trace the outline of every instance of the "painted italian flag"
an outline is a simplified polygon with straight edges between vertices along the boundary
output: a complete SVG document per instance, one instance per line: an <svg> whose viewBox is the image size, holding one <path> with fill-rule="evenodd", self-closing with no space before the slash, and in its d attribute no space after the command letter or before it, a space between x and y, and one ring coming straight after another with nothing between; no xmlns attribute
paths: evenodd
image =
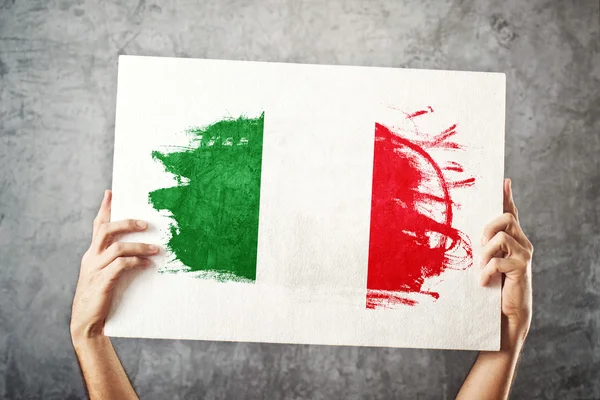
<svg viewBox="0 0 600 400"><path fill-rule="evenodd" d="M434 134L420 134L417 121L436 111L431 107L411 112L396 112L400 123L390 127L375 121L372 126L373 156L368 251L366 308L388 307L397 304L416 305L415 294L439 298L438 292L423 289L427 279L439 276L447 268L462 269L472 265L472 251L468 237L453 226L453 210L456 206L451 197L451 190L475 185L474 177L458 178L464 171L460 164L453 161L437 162L430 153L435 150L460 150L461 146L452 139L457 132L456 123ZM225 118L206 126L189 128L186 132L190 139L189 146L153 151L151 157L175 177L176 185L151 191L148 202L158 211L167 212L171 221L167 249L173 257L162 271L193 274L201 278L251 283L256 281L261 217L261 187L270 184L262 175L263 143L266 116L264 112L256 117L239 116ZM298 239L305 240L306 235L322 236L323 242L315 251L325 248L338 230L353 229L339 221L337 226L329 224L330 232L304 231L311 216L305 216L306 220L279 220L277 224L298 224ZM342 202L335 191L327 191L331 202ZM293 242L279 251L290 254L295 251ZM411 126L409 137L402 125ZM340 180L345 176L340 168ZM294 190L303 190L299 184Z"/></svg>

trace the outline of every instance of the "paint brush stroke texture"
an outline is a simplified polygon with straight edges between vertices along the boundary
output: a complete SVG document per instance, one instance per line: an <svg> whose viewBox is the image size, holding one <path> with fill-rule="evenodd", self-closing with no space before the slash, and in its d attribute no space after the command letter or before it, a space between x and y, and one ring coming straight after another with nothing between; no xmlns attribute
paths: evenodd
<svg viewBox="0 0 600 400"><path fill-rule="evenodd" d="M422 290L427 279L440 275L446 268L463 269L472 265L472 250L468 237L452 226L454 204L450 194L452 188L473 186L475 179L471 178L450 181L446 176L449 172L455 174L464 172L462 166L455 162L450 162L441 167L429 153L428 149L460 150L462 146L451 140L458 126L454 125L435 135L430 135L420 132L414 119L433 113L434 109L430 107L426 110L403 114L416 138L408 140L400 129L395 129L376 123L375 128L373 182L367 287L367 308L387 308L397 305L416 305L419 294L439 298L439 293Z"/></svg>
<svg viewBox="0 0 600 400"><path fill-rule="evenodd" d="M185 271L194 273L200 277L211 277L218 280L255 281L256 269L264 118L264 112L260 117L252 119L243 116L236 119L224 119L203 128L190 129L186 132L192 136L190 146L167 152L153 151L152 157L163 164L166 171L174 175L177 182L176 186L155 190L149 194L149 202L157 210L167 212L172 220L167 248L175 260L184 265L183 269L169 269L174 272Z"/></svg>

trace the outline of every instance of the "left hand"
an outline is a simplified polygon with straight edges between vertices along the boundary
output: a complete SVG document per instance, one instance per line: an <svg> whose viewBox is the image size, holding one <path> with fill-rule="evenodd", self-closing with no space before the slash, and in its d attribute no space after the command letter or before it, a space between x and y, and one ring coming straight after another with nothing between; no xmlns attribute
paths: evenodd
<svg viewBox="0 0 600 400"><path fill-rule="evenodd" d="M532 295L531 274L533 246L521 228L518 217L518 212L513 199L510 179L504 179L504 214L491 222L485 227L482 239L483 248L482 252L481 265L483 269L481 276L481 286L488 285L493 275L500 272L504 275L502 291L502 312L504 316L503 327L503 344L512 346L523 340L527 334L531 322L532 310Z"/></svg>
<svg viewBox="0 0 600 400"><path fill-rule="evenodd" d="M94 220L92 242L82 259L79 278L73 303L70 327L73 341L102 337L105 320L110 308L114 287L122 272L129 269L147 267L150 263L148 258L157 254L159 250L158 246L141 243L123 243L115 239L124 233L145 231L148 226L147 222L134 219L110 222L112 192L107 190L97 216Z"/></svg>

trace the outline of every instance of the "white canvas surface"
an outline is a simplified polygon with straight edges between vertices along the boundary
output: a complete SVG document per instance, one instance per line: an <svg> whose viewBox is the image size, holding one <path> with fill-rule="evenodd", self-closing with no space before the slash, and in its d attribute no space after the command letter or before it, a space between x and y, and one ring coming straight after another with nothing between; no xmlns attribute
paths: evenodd
<svg viewBox="0 0 600 400"><path fill-rule="evenodd" d="M124 237L124 241L141 241L164 246L168 240L169 217L148 205L148 192L176 184L150 152L166 145L188 145L189 139L184 130L193 126L206 126L224 117L255 116L265 113L258 244L257 277L254 283L226 282L196 278L186 274L166 274L156 272L170 257L165 253L154 258L153 268L127 273L119 283L105 331L108 336L315 344L486 350L498 350L500 342L500 281L496 278L488 288L479 287L480 237L485 224L502 213L502 193L504 140L505 74L361 67L331 66L124 56L119 57L117 112L115 134L112 219L137 218L149 221L149 231ZM417 305L374 310L365 308L375 122L395 125L403 123L398 109L412 112L430 107L436 111L419 122L427 129L438 132L457 122L458 126L454 140L467 148L450 156L477 180L475 187L453 191L453 199L462 206L455 210L454 226L472 238L475 266L463 271L447 270L438 278L427 281L427 286L440 294L440 299L422 298ZM432 155L442 160L449 155L441 151Z"/></svg>

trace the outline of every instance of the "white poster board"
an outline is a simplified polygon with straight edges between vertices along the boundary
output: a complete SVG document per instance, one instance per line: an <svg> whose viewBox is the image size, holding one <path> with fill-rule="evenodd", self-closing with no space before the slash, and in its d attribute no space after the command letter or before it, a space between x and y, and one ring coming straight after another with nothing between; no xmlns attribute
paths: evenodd
<svg viewBox="0 0 600 400"><path fill-rule="evenodd" d="M120 56L114 158L112 220L135 218L148 221L151 229L122 239L158 244L164 249L148 269L128 273L120 280L105 331L108 336L313 344L495 350L500 346L500 278L484 288L479 285L480 238L485 224L502 213L505 91L505 74L488 73ZM227 129L249 125L253 132L230 137L219 131L218 121L226 121ZM260 162L244 161L233 169L231 151L260 157ZM248 187L248 201L239 203L240 187ZM212 208L205 206L207 195L223 203ZM176 169L196 169L177 178ZM188 152L183 166L175 153ZM242 153L254 145L261 153ZM262 136L262 143L256 142L256 131ZM182 246L197 237L195 245Z"/></svg>

